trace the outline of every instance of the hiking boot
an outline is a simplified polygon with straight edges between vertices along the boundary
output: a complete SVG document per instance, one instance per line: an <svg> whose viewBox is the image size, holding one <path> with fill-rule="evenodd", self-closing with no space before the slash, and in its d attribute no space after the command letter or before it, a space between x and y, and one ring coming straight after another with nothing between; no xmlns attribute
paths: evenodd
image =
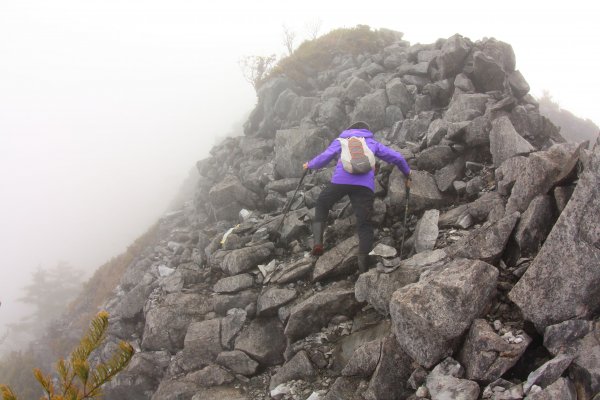
<svg viewBox="0 0 600 400"><path fill-rule="evenodd" d="M323 240L323 236L324 226L323 222L313 222L313 248L311 254L314 256L320 256L324 253Z"/></svg>
<svg viewBox="0 0 600 400"><path fill-rule="evenodd" d="M359 273L363 273L368 271L369 267L369 255L367 254L359 254L357 257L358 261L358 265Z"/></svg>

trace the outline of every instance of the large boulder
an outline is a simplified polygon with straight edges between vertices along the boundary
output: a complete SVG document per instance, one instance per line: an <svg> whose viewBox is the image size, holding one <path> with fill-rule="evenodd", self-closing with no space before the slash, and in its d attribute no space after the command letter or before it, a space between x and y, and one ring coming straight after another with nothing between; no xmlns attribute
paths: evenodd
<svg viewBox="0 0 600 400"><path fill-rule="evenodd" d="M283 333L283 326L277 317L271 318L259 318L252 321L249 326L242 331L235 342L235 349L240 350L244 352L264 366L271 366L279 364L283 361L283 354L286 347L286 339Z"/></svg>
<svg viewBox="0 0 600 400"><path fill-rule="evenodd" d="M426 386L429 391L432 400L444 400L448 399L457 400L475 400L479 398L480 387L476 382L462 378L464 371L462 367L454 359L448 358L435 367L427 377L426 382Z"/></svg>
<svg viewBox="0 0 600 400"><path fill-rule="evenodd" d="M163 302L156 306L149 309L146 314L144 330L142 341L142 349L147 350L167 350L175 352L183 347L186 334L189 325L213 310L212 302L203 295L192 293L174 293L166 296Z"/></svg>
<svg viewBox="0 0 600 400"><path fill-rule="evenodd" d="M494 91L503 91L505 86L506 74L501 64L493 58L480 51L476 51L473 55L473 70L474 82L479 89L483 92Z"/></svg>
<svg viewBox="0 0 600 400"><path fill-rule="evenodd" d="M434 145L425 149L417 155L417 165L419 169L432 172L441 168L448 164L458 156L449 145Z"/></svg>
<svg viewBox="0 0 600 400"><path fill-rule="evenodd" d="M239 350L235 350L231 351L221 352L217 357L215 362L220 365L232 371L237 374L248 376L254 375L259 365L256 361L252 359L244 352Z"/></svg>
<svg viewBox="0 0 600 400"><path fill-rule="evenodd" d="M491 382L499 378L507 371L516 364L525 351L527 347L531 342L531 338L525 334L520 335L522 340L518 343L511 343L506 339L497 334L485 319L477 319L472 324L458 359L464 365L466 372L466 378L479 381Z"/></svg>
<svg viewBox="0 0 600 400"><path fill-rule="evenodd" d="M490 145L490 151L492 155L494 165L497 167L501 165L504 161L514 156L527 154L535 150L532 145L519 135L513 126L509 118L505 116L502 116L492 121L492 127L489 135Z"/></svg>
<svg viewBox="0 0 600 400"><path fill-rule="evenodd" d="M393 400L401 398L406 398L410 392L406 382L412 371L411 359L399 346L392 334L384 339L381 345L381 353L379 363L372 376L367 390L365 394L365 399L378 400Z"/></svg>
<svg viewBox="0 0 600 400"><path fill-rule="evenodd" d="M493 262L497 261L504 251L509 238L519 218L519 213L515 212L512 214L508 215L496 222L488 222L479 228L470 232L469 234L453 244L447 250L451 256L478 259L488 262Z"/></svg>
<svg viewBox="0 0 600 400"><path fill-rule="evenodd" d="M341 284L335 285L315 294L307 299L297 304L291 308L289 318L285 330L285 335L293 341L304 337L311 333L319 331L322 327L326 326L333 317L337 315L352 315L358 304L355 299L353 287L349 284L342 282Z"/></svg>
<svg viewBox="0 0 600 400"><path fill-rule="evenodd" d="M541 249L528 269L509 294L509 298L518 305L526 318L534 323L538 329L543 330L546 326L558 323L569 319L585 317L594 314L600 306L600 288L596 282L600 281L600 271L597 267L600 262L600 149L598 148L584 173L583 173L569 202L561 214Z"/></svg>
<svg viewBox="0 0 600 400"><path fill-rule="evenodd" d="M388 101L385 89L380 89L359 99L352 115L352 120L356 120L365 121L370 127L373 132L376 132L384 127L385 113Z"/></svg>
<svg viewBox="0 0 600 400"><path fill-rule="evenodd" d="M473 119L484 114L489 97L488 95L479 93L474 94L456 94L450 103L449 106L444 115L444 119L448 122L459 122Z"/></svg>
<svg viewBox="0 0 600 400"><path fill-rule="evenodd" d="M468 40L458 34L456 34L445 41L441 49L441 53L437 56L436 61L440 76L440 79L449 78L458 74L463 68L465 60L471 49L471 45Z"/></svg>
<svg viewBox="0 0 600 400"><path fill-rule="evenodd" d="M414 244L415 252L418 253L428 250L433 250L436 243L439 231L438 226L439 210L433 209L426 211L416 225L413 237L414 237Z"/></svg>
<svg viewBox="0 0 600 400"><path fill-rule="evenodd" d="M395 78L386 83L386 91L390 104L393 105L399 106L402 112L402 114L406 116L411 111L414 104L414 97L400 78Z"/></svg>
<svg viewBox="0 0 600 400"><path fill-rule="evenodd" d="M259 201L258 195L243 186L239 178L233 175L227 175L213 186L212 186L209 192L209 197L213 212L217 219L236 219L241 208L248 208L252 209L256 208Z"/></svg>
<svg viewBox="0 0 600 400"><path fill-rule="evenodd" d="M597 338L600 332L598 322L579 320L570 320L559 324L548 326L544 332L544 345L554 356L567 355L572 357L572 362L569 368L569 374L573 381L581 398L591 398L600 391L600 345Z"/></svg>
<svg viewBox="0 0 600 400"><path fill-rule="evenodd" d="M249 274L246 273L223 278L216 282L216 283L213 287L213 291L216 293L234 293L252 287L254 283L254 278Z"/></svg>
<svg viewBox="0 0 600 400"><path fill-rule="evenodd" d="M291 380L296 380L300 379L306 381L311 381L315 379L317 375L317 373L305 350L301 350L288 361L278 370L276 374L271 377L270 384L270 389L273 389L280 384L287 382Z"/></svg>
<svg viewBox="0 0 600 400"><path fill-rule="evenodd" d="M461 338L473 320L481 314L494 294L499 271L494 267L480 260L457 259L447 264L446 268L425 278L416 283L408 285L394 292L390 304L390 312L393 329L400 346L416 361L428 369L448 355L452 354Z"/></svg>
<svg viewBox="0 0 600 400"><path fill-rule="evenodd" d="M426 251L419 253L408 259L403 261L397 269L389 273L381 273L375 269L372 269L367 272L360 275L355 285L355 296L358 302L362 302L366 301L371 305L379 312L384 315L389 314L389 303L393 293L397 290L409 284L417 282L421 273L431 266L443 263L446 257L446 252L441 249L433 251Z"/></svg>
<svg viewBox="0 0 600 400"><path fill-rule="evenodd" d="M225 256L221 265L222 270L229 275L237 275L256 267L260 263L268 259L274 251L274 244L270 242L263 244L239 249L231 251Z"/></svg>
<svg viewBox="0 0 600 400"><path fill-rule="evenodd" d="M511 194L507 203L507 214L516 211L524 212L535 197L540 194L545 194L549 192L551 188L560 182L572 172L578 161L582 146L574 143L556 144L546 151L540 151L529 155L528 161L523 167L518 175L512 188Z"/></svg>
<svg viewBox="0 0 600 400"><path fill-rule="evenodd" d="M222 351L220 333L220 319L213 319L194 323L189 326L187 333L185 337L183 352L183 359L186 370L195 370L208 365L214 362L218 354Z"/></svg>
<svg viewBox="0 0 600 400"><path fill-rule="evenodd" d="M277 309L293 300L297 295L296 290L292 289L284 288L270 287L259 296L257 302L257 316L265 316L277 313Z"/></svg>
<svg viewBox="0 0 600 400"><path fill-rule="evenodd" d="M411 174L412 182L410 193L409 207L411 212L416 212L427 209L436 208L442 205L445 200L441 192L439 191L433 175L425 171L413 170ZM396 167L390 175L387 200L392 209L400 210L404 207L406 198L405 181L404 175Z"/></svg>
<svg viewBox="0 0 600 400"><path fill-rule="evenodd" d="M354 235L323 254L317 261L314 268L312 278L313 281L318 281L337 276L351 273L357 268L356 259L356 253L358 246L358 238Z"/></svg>
<svg viewBox="0 0 600 400"><path fill-rule="evenodd" d="M332 137L329 130L325 128L306 129L294 128L296 129L278 130L275 137L275 170L282 178L297 178L302 176L303 172L302 166L306 161L311 159L325 150L330 143Z"/></svg>

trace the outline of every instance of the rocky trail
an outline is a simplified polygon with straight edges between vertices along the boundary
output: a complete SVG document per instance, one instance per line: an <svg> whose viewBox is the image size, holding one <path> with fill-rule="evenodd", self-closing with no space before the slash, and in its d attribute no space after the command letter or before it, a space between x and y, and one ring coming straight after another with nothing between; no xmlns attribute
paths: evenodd
<svg viewBox="0 0 600 400"><path fill-rule="evenodd" d="M479 399L591 399L600 389L600 331L596 319L600 298L600 148L565 142L550 121L540 115L510 45L490 38L475 42L458 35L430 44L409 45L398 33L386 31L378 52L336 55L325 69L307 69L304 81L275 75L258 90L258 103L245 126L245 136L225 139L197 164L201 176L194 200L160 220L159 239L129 266L111 300L105 306L111 316L109 342L96 356L105 357L121 338L138 348L131 365L106 388L107 400L299 399L308 400ZM365 120L381 142L401 152L414 170L407 227L403 226L405 195L403 174L383 163L378 173L373 220L377 229L372 269L358 275L353 214L348 200L332 209L325 235L326 253L318 259L311 256L310 224L317 196L331 175L331 167L307 176L283 224L278 241L273 241L283 208L299 182L303 163L322 151L351 121ZM403 235L406 239L403 259L398 258Z"/></svg>

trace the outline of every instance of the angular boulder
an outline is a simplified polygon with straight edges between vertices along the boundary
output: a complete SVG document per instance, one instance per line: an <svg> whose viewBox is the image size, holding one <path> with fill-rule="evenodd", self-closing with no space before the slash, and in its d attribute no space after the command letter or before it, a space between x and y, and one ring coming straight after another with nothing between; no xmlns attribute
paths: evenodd
<svg viewBox="0 0 600 400"><path fill-rule="evenodd" d="M510 343L497 334L485 319L478 319L473 322L462 349L461 350L458 359L465 368L465 375L467 379L479 381L491 382L499 378L507 371L515 365L531 342L531 338L525 334L522 335L523 340L519 343Z"/></svg>
<svg viewBox="0 0 600 400"><path fill-rule="evenodd" d="M431 400L443 400L447 399L462 400L475 400L479 398L480 389L478 384L473 381L465 379L461 379L463 373L463 369L455 360L448 358L438 365L432 371L427 377L426 382L426 386L431 396Z"/></svg>
<svg viewBox="0 0 600 400"><path fill-rule="evenodd" d="M283 361L283 356L286 346L286 339L283 333L283 327L280 321L275 317L273 318L259 318L252 321L248 327L243 330L235 341L235 350L240 350L244 352L264 366L271 366L279 364Z"/></svg>
<svg viewBox="0 0 600 400"><path fill-rule="evenodd" d="M228 275L237 275L256 267L260 263L268 259L274 251L275 247L273 243L269 242L263 244L239 249L231 251L225 256L221 265L221 269Z"/></svg>
<svg viewBox="0 0 600 400"><path fill-rule="evenodd" d="M457 259L452 261L441 271L432 274L416 283L408 285L394 292L390 304L390 313L394 333L400 345L413 359L426 368L430 368L446 356L452 354L465 331L470 327L472 321L482 313L495 292L498 270L494 267L480 260Z"/></svg>
<svg viewBox="0 0 600 400"><path fill-rule="evenodd" d="M352 114L352 120L356 120L365 121L370 127L372 132L376 132L384 127L385 113L388 101L385 89L379 89L372 93L360 98Z"/></svg>
<svg viewBox="0 0 600 400"><path fill-rule="evenodd" d="M500 166L505 161L510 158L519 155L529 154L535 150L533 146L517 133L508 117L503 116L492 120L492 127L489 135L490 145L490 151L492 155L493 162L496 167Z"/></svg>
<svg viewBox="0 0 600 400"><path fill-rule="evenodd" d="M409 395L410 391L406 383L412 371L412 360L399 346L392 334L383 340L381 347L381 354L379 362L371 378L365 397L369 399L382 400L391 400L403 398Z"/></svg>
<svg viewBox="0 0 600 400"><path fill-rule="evenodd" d="M600 240L600 148L597 148L588 168L584 171L570 200L555 224L542 247L524 275L509 293L509 297L521 310L525 318L533 322L541 332L545 327L570 319L584 318L595 313L600 306L600 287L596 284L600 279Z"/></svg>
<svg viewBox="0 0 600 400"><path fill-rule="evenodd" d="M295 129L280 130L276 132L275 141L275 171L283 178L298 178L302 176L303 172L302 166L305 161L311 159L323 151L330 143L332 137L327 128L306 129L294 128Z"/></svg>
<svg viewBox="0 0 600 400"><path fill-rule="evenodd" d="M358 304L354 298L354 290L352 286L344 282L338 285L334 285L322 291L317 293L292 307L288 321L285 330L285 335L293 341L300 339L313 332L317 332L329 322L335 315L352 315Z"/></svg>
<svg viewBox="0 0 600 400"><path fill-rule="evenodd" d="M446 256L445 251L440 249L435 251L426 251L415 255L411 258L402 262L398 269L389 273L381 273L374 269L360 275L355 285L355 296L357 301L362 302L366 301L380 313L384 315L389 315L389 303L393 293L397 290L407 285L418 281L421 273L426 267L442 261Z"/></svg>
<svg viewBox="0 0 600 400"><path fill-rule="evenodd" d="M426 211L417 223L413 236L414 240L414 247L416 254L427 250L433 250L435 246L439 232L438 226L439 210L433 209Z"/></svg>
<svg viewBox="0 0 600 400"><path fill-rule="evenodd" d="M260 316L274 315L280 307L292 301L297 295L296 290L284 288L270 287L258 297L257 306L257 315Z"/></svg>
<svg viewBox="0 0 600 400"><path fill-rule="evenodd" d="M250 358L244 351L234 350L233 351L221 352L217 357L215 361L218 364L232 371L237 374L248 376L254 375L259 365L256 361Z"/></svg>
<svg viewBox="0 0 600 400"><path fill-rule="evenodd" d="M208 365L214 362L218 354L222 351L220 333L220 319L213 319L200 322L196 322L190 325L185 337L183 352L183 359L186 370L191 371Z"/></svg>
<svg viewBox="0 0 600 400"><path fill-rule="evenodd" d="M305 350L301 350L280 368L271 378L269 386L272 390L280 384L293 380L298 380L311 381L315 379L317 375L316 371Z"/></svg>
<svg viewBox="0 0 600 400"><path fill-rule="evenodd" d="M445 199L438 188L434 178L429 172L414 170L411 172L412 182L409 205L411 212L416 212L427 209L439 207L444 203ZM390 176L389 182L388 195L386 200L393 209L399 210L404 208L406 195L404 175L396 167Z"/></svg>
<svg viewBox="0 0 600 400"><path fill-rule="evenodd" d="M329 250L319 257L315 265L312 276L313 282L336 276L351 274L357 268L356 259L356 254L358 247L358 239L356 234L340 243L335 247Z"/></svg>

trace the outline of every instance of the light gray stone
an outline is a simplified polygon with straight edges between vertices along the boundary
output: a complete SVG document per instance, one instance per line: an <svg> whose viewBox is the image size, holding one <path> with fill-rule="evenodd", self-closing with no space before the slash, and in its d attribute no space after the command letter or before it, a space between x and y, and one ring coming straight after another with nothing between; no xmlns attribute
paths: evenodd
<svg viewBox="0 0 600 400"><path fill-rule="evenodd" d="M448 78L457 74L462 70L465 60L471 48L470 44L465 38L457 34L445 41L445 42L441 49L441 53L437 57L436 62L440 72L440 79Z"/></svg>
<svg viewBox="0 0 600 400"><path fill-rule="evenodd" d="M355 235L340 243L335 247L325 252L317 261L314 268L312 278L313 282L319 281L328 278L341 275L346 275L351 273L357 268L356 259L356 254L358 247L358 239Z"/></svg>
<svg viewBox="0 0 600 400"><path fill-rule="evenodd" d="M499 91L503 91L506 78L506 74L501 64L491 57L480 51L476 51L473 56L474 79L476 86L484 92L497 90Z"/></svg>
<svg viewBox="0 0 600 400"><path fill-rule="evenodd" d="M432 172L443 167L454 160L457 156L450 146L444 145L435 145L425 149L417 155L417 165L419 169Z"/></svg>
<svg viewBox="0 0 600 400"><path fill-rule="evenodd" d="M254 279L251 274L244 273L246 274L241 274L223 278L216 282L216 283L213 287L213 291L217 293L233 293L252 287L254 283Z"/></svg>
<svg viewBox="0 0 600 400"><path fill-rule="evenodd" d="M326 128L307 129L296 128L277 131L275 137L275 155L274 162L276 172L283 178L299 178L303 173L302 164L315 156L321 152L329 145L332 138L330 131Z"/></svg>
<svg viewBox="0 0 600 400"><path fill-rule="evenodd" d="M435 246L439 232L438 226L439 210L433 209L425 211L425 212L417 224L413 235L415 252L418 253L428 250L433 250Z"/></svg>
<svg viewBox="0 0 600 400"><path fill-rule="evenodd" d="M438 365L432 371L427 377L426 382L426 386L431 396L431 400L444 400L448 399L457 400L475 400L479 398L479 385L475 382L465 379L461 379L462 375L462 368L455 360L448 358Z"/></svg>
<svg viewBox="0 0 600 400"><path fill-rule="evenodd" d="M410 392L406 383L412 371L411 359L399 346L392 334L382 340L381 353L379 363L372 376L365 394L365 399L386 400L392 400L400 398L405 398Z"/></svg>
<svg viewBox="0 0 600 400"><path fill-rule="evenodd" d="M600 278L600 271L596 266L600 264L600 168L600 148L595 152L589 168L583 173L569 203L558 219L540 251L523 276L509 293L509 298L519 306L525 318L533 322L541 332L545 327L573 318L584 318L594 313L600 306L600 288L596 283Z"/></svg>
<svg viewBox="0 0 600 400"><path fill-rule="evenodd" d="M408 90L405 85L400 78L395 78L386 83L386 91L390 104L399 106L404 116L408 115L408 113L412 110L414 103L414 97Z"/></svg>
<svg viewBox="0 0 600 400"><path fill-rule="evenodd" d="M444 119L449 122L460 122L474 119L475 117L483 115L489 98L486 94L477 93L475 94L458 94L454 96L449 105L449 106L444 115Z"/></svg>
<svg viewBox="0 0 600 400"><path fill-rule="evenodd" d="M465 375L467 379L490 382L499 378L507 371L515 365L531 342L531 338L524 333L521 336L523 339L521 343L510 343L498 335L490 325L483 319L477 319L472 324L458 359L464 366L466 371Z"/></svg>
<svg viewBox="0 0 600 400"><path fill-rule="evenodd" d="M336 315L351 315L358 304L354 297L354 291L352 286L344 282L338 285L334 285L322 291L295 305L290 311L290 315L285 330L285 335L293 341L304 337L311 333L319 331L323 327Z"/></svg>
<svg viewBox="0 0 600 400"><path fill-rule="evenodd" d="M343 376L358 376L367 378L372 375L380 361L382 344L382 340L375 340L366 343L356 349L341 372Z"/></svg>
<svg viewBox="0 0 600 400"><path fill-rule="evenodd" d="M243 327L247 317L247 313L244 309L235 308L228 310L226 316L222 318L221 323L221 344L224 349L231 349L233 345L233 341L237 335Z"/></svg>
<svg viewBox="0 0 600 400"><path fill-rule="evenodd" d="M561 378L563 377L557 379L554 383L550 385L542 391L536 393L530 394L524 399L528 400L577 400L577 394L576 389L573 383L567 378Z"/></svg>
<svg viewBox="0 0 600 400"><path fill-rule="evenodd" d="M283 333L283 327L280 321L275 317L273 318L259 318L252 321L249 326L244 329L235 341L235 350L240 350L244 352L264 366L271 366L279 364L283 361L283 353L286 347L286 339Z"/></svg>
<svg viewBox="0 0 600 400"><path fill-rule="evenodd" d="M380 313L384 315L389 314L389 303L393 293L406 285L417 282L422 271L434 264L442 262L446 256L445 250L439 249L434 251L426 251L419 253L408 259L403 261L397 270L387 273L381 273L374 269L360 275L355 285L355 296L357 301L362 302L366 301L376 309Z"/></svg>
<svg viewBox="0 0 600 400"><path fill-rule="evenodd" d="M436 208L441 206L445 200L438 188L434 178L431 174L425 171L414 170L411 172L412 182L409 205L411 212L418 212L427 209ZM400 210L404 210L406 195L404 175L397 168L392 171L389 179L388 196L386 200L392 209Z"/></svg>
<svg viewBox="0 0 600 400"><path fill-rule="evenodd" d="M528 375L527 380L524 384L523 388L525 393L529 392L533 385L537 385L544 388L555 382L563 373L568 367L574 359L573 355L560 354L548 361L532 372Z"/></svg>
<svg viewBox="0 0 600 400"><path fill-rule="evenodd" d="M234 372L234 373L246 376L251 376L255 374L259 364L242 351L234 350L233 351L221 352L217 357L215 362L220 365Z"/></svg>
<svg viewBox="0 0 600 400"><path fill-rule="evenodd" d="M293 380L298 380L311 381L315 379L317 375L316 371L309 358L306 351L302 350L297 353L276 372L271 378L269 386L272 390L280 384Z"/></svg>
<svg viewBox="0 0 600 400"><path fill-rule="evenodd" d="M190 325L185 337L183 351L183 359L186 370L191 371L205 366L215 361L218 354L222 351L220 333L220 319L213 319L200 322L196 322Z"/></svg>
<svg viewBox="0 0 600 400"><path fill-rule="evenodd" d="M446 265L445 269L432 274L416 283L408 285L394 292L390 304L390 312L394 333L401 347L416 361L424 367L429 368L454 351L461 337L469 327L474 319L480 315L494 294L498 275L498 269L480 260L455 259Z"/></svg>
<svg viewBox="0 0 600 400"><path fill-rule="evenodd" d="M220 268L229 275L236 275L249 270L268 259L274 251L274 244L269 242L267 243L250 247L246 247L229 252L224 258Z"/></svg>
<svg viewBox="0 0 600 400"><path fill-rule="evenodd" d="M257 315L262 316L273 315L277 313L277 309L296 298L297 294L296 290L292 289L273 287L269 288L260 295L257 302Z"/></svg>
<svg viewBox="0 0 600 400"><path fill-rule="evenodd" d="M379 89L372 93L364 96L358 100L357 104L352 114L352 120L356 120L365 121L370 127L373 132L375 132L383 128L385 119L385 112L388 102L386 91L383 89ZM321 147L326 149L326 145ZM305 158L310 160L310 157Z"/></svg>
<svg viewBox="0 0 600 400"><path fill-rule="evenodd" d="M517 133L508 117L502 116L492 121L492 126L489 137L490 139L490 151L492 155L494 165L497 167L501 165L504 161L514 156L519 155L527 154L535 150L533 146Z"/></svg>

